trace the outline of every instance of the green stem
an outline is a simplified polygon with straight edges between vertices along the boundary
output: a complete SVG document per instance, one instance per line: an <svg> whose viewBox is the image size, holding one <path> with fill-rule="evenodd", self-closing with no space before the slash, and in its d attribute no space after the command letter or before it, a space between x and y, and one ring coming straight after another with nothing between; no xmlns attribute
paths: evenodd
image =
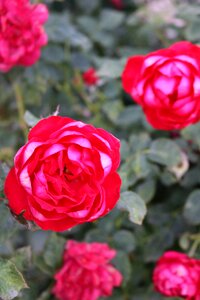
<svg viewBox="0 0 200 300"><path fill-rule="evenodd" d="M200 243L200 238L198 238L195 240L194 241L188 253L188 256L193 257L194 256L197 249Z"/></svg>
<svg viewBox="0 0 200 300"><path fill-rule="evenodd" d="M16 82L13 86L13 88L15 96L17 106L18 114L19 123L22 131L23 131L24 136L25 140L27 139L28 129L27 125L24 119L25 110L24 103L24 102L21 89L19 84L17 83Z"/></svg>

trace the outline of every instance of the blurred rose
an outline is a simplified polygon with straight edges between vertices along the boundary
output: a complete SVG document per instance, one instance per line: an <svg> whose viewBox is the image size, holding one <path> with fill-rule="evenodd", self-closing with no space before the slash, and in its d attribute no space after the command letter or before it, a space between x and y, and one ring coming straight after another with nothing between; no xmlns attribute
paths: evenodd
<svg viewBox="0 0 200 300"><path fill-rule="evenodd" d="M83 73L83 80L86 85L90 86L94 86L98 84L99 80L99 78L97 74L95 69L93 68L89 68L88 70Z"/></svg>
<svg viewBox="0 0 200 300"><path fill-rule="evenodd" d="M110 248L107 244L93 243L90 244L86 243L80 243L72 240L68 241L64 256L64 262L62 267L55 275L56 282L52 292L60 300L96 300L104 296L110 296L114 287L119 287L122 281L122 275L108 262L115 257L116 251Z"/></svg>
<svg viewBox="0 0 200 300"><path fill-rule="evenodd" d="M153 276L153 280L156 290L166 296L173 297L173 296L178 297L182 297L188 300L200 300L200 260L193 259L182 253L177 252L173 251L168 251L158 261L154 270Z"/></svg>
<svg viewBox="0 0 200 300"><path fill-rule="evenodd" d="M40 55L40 51L41 47L47 44L47 36L44 30L42 25L47 21L48 16L48 12L47 7L43 4L32 4L27 0L14 0L10 1L6 0L1 0L0 5L0 70L4 72L8 71L13 67L17 65L28 66L32 65L39 59Z"/></svg>
<svg viewBox="0 0 200 300"><path fill-rule="evenodd" d="M19 214L23 213L25 219L33 221L43 229L50 229L56 231L62 231L81 223L93 221L98 218L108 213L115 205L119 198L121 181L119 176L116 172L120 161L120 152L119 154L120 143L118 139L106 131L66 117L53 116L42 120L30 131L28 141L16 154L13 167L7 177L5 184L5 193L8 199L9 206L15 214Z"/></svg>
<svg viewBox="0 0 200 300"><path fill-rule="evenodd" d="M126 92L130 94L138 104L142 106L148 120L154 128L166 130L180 129L197 122L200 120L200 47L196 46L189 42L184 41L176 43L167 49L162 49L151 53L147 55L135 56L129 58L125 67L122 77L123 86Z"/></svg>
<svg viewBox="0 0 200 300"><path fill-rule="evenodd" d="M111 0L111 3L118 9L122 9L123 7L123 0Z"/></svg>

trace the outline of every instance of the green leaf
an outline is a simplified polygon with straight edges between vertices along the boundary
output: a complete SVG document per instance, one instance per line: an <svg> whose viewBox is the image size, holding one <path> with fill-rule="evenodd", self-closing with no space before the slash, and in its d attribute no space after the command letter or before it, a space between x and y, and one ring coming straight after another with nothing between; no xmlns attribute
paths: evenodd
<svg viewBox="0 0 200 300"><path fill-rule="evenodd" d="M190 239L190 234L189 236L188 232L184 232L186 233L182 234L179 240L179 246L185 251L187 251L189 249L191 240Z"/></svg>
<svg viewBox="0 0 200 300"><path fill-rule="evenodd" d="M98 75L101 77L115 78L119 78L120 77L124 66L124 62L122 60L116 59L104 59L100 68L98 71Z"/></svg>
<svg viewBox="0 0 200 300"><path fill-rule="evenodd" d="M172 247L174 241L174 237L170 230L168 229L170 228L160 227L158 231L157 231L153 234L151 234L146 242L144 250L144 258L146 262L153 262L157 260L163 253L166 249Z"/></svg>
<svg viewBox="0 0 200 300"><path fill-rule="evenodd" d="M150 175L153 170L152 169L152 165L147 159L146 155L143 155L142 153L138 153L131 159L133 160L126 162L129 164L137 179L143 179Z"/></svg>
<svg viewBox="0 0 200 300"><path fill-rule="evenodd" d="M200 39L200 31L199 33L200 21L198 16L198 19L195 19L191 20L191 22L187 24L185 31L185 35L186 39L190 40L191 41L198 42Z"/></svg>
<svg viewBox="0 0 200 300"><path fill-rule="evenodd" d="M109 9L105 9L101 11L100 20L100 25L99 23L100 29L107 30L113 30L120 26L123 22L125 18L125 14L123 12L119 12L114 10Z"/></svg>
<svg viewBox="0 0 200 300"><path fill-rule="evenodd" d="M147 210L146 206L144 202L140 197L140 196L135 193L130 191L127 191L122 193L119 201L117 205L118 208L124 210L128 211L130 221L139 225L141 225L145 216L147 212Z"/></svg>
<svg viewBox="0 0 200 300"><path fill-rule="evenodd" d="M145 203L147 203L151 201L155 194L156 190L156 181L152 178L148 178L145 181L137 185L136 190L136 192L140 195L143 200L144 198Z"/></svg>
<svg viewBox="0 0 200 300"><path fill-rule="evenodd" d="M165 166L174 166L179 164L180 162L181 164L181 151L178 145L174 142L168 139L164 138L160 138L152 142L152 143L149 150L148 155L149 160Z"/></svg>
<svg viewBox="0 0 200 300"><path fill-rule="evenodd" d="M11 261L2 259L0 257L0 297L4 300L10 300L14 298L19 294L20 290L28 287L22 275Z"/></svg>
<svg viewBox="0 0 200 300"><path fill-rule="evenodd" d="M18 227L17 223L14 218L11 214L9 210L3 202L1 202L0 205L0 243L3 243L14 235Z"/></svg>
<svg viewBox="0 0 200 300"><path fill-rule="evenodd" d="M57 64L61 63L65 61L65 53L63 47L62 47L55 45L47 45L49 46L45 47L42 53L42 56L44 60L48 62Z"/></svg>
<svg viewBox="0 0 200 300"><path fill-rule="evenodd" d="M198 165L188 171L185 175L182 181L181 180L181 185L184 187L188 188L192 188L199 184L200 182L200 166Z"/></svg>
<svg viewBox="0 0 200 300"><path fill-rule="evenodd" d="M91 43L88 37L77 30L75 26L71 24L69 18L68 14L64 13L61 14L51 13L48 22L46 26L46 30L48 35L49 41L58 42L62 42L60 43L66 42L71 43L69 44L76 47L80 47L85 50L89 50L91 47Z"/></svg>
<svg viewBox="0 0 200 300"><path fill-rule="evenodd" d="M118 117L120 113L123 109L123 107L122 102L118 100L119 101L108 101L103 105L102 110L107 117L112 123L117 124L118 122ZM112 107L112 109L109 108Z"/></svg>
<svg viewBox="0 0 200 300"><path fill-rule="evenodd" d="M130 142L129 142L131 150L132 150L134 154L134 152L141 151L148 147L151 141L149 134L145 132L143 132L139 134L132 134L129 139Z"/></svg>
<svg viewBox="0 0 200 300"><path fill-rule="evenodd" d="M9 169L6 164L0 162L0 191L3 191L4 189L4 182L6 177L9 170Z"/></svg>
<svg viewBox="0 0 200 300"><path fill-rule="evenodd" d="M48 288L47 290L43 291L41 295L38 297L37 296L37 300L46 300L50 299L51 295L50 297L51 293L52 287Z"/></svg>
<svg viewBox="0 0 200 300"><path fill-rule="evenodd" d="M40 119L34 116L31 112L27 111L26 111L24 115L24 119L27 125L31 127L35 126L40 120Z"/></svg>
<svg viewBox="0 0 200 300"><path fill-rule="evenodd" d="M54 270L59 266L62 260L64 248L66 241L65 239L59 236L55 233L52 233L50 237L49 237L45 246L44 255L43 253L44 261L45 263Z"/></svg>
<svg viewBox="0 0 200 300"><path fill-rule="evenodd" d="M129 258L127 254L122 251L117 251L117 255L116 256L112 261L113 265L119 270L123 277L123 280L122 285L127 285L125 284L129 281L131 274L131 266Z"/></svg>
<svg viewBox="0 0 200 300"><path fill-rule="evenodd" d="M173 174L169 171L168 170L164 170L164 172L160 175L160 179L162 183L166 186L170 186L176 183L177 181L177 179L174 174Z"/></svg>
<svg viewBox="0 0 200 300"><path fill-rule="evenodd" d="M99 229L91 229L93 230L89 230L86 235L85 240L88 242L96 242L103 243L108 242L108 235L106 231L103 232Z"/></svg>
<svg viewBox="0 0 200 300"><path fill-rule="evenodd" d="M188 127L181 131L181 134L186 140L191 141L197 144L200 149L200 134L199 136L200 128L200 123L197 124L193 125L192 125Z"/></svg>
<svg viewBox="0 0 200 300"><path fill-rule="evenodd" d="M11 258L11 260L16 266L20 271L27 270L28 266L30 265L31 259L31 247L29 246L25 247L23 247L15 251L15 255Z"/></svg>
<svg viewBox="0 0 200 300"><path fill-rule="evenodd" d="M127 253L131 252L135 249L136 245L136 242L134 237L132 233L127 230L120 230L115 233L113 237L114 246L115 248L123 251Z"/></svg>
<svg viewBox="0 0 200 300"><path fill-rule="evenodd" d="M127 158L130 154L130 149L129 145L126 141L121 139L120 143L121 141L120 150L121 160L126 160Z"/></svg>
<svg viewBox="0 0 200 300"><path fill-rule="evenodd" d="M189 223L189 224L194 225L196 225L200 224L200 189L197 189L191 193L187 199L187 200L184 207L184 216Z"/></svg>
<svg viewBox="0 0 200 300"><path fill-rule="evenodd" d="M90 13L97 9L100 4L100 0L92 0L94 1L88 0L75 0L76 5L82 10L88 13Z"/></svg>
<svg viewBox="0 0 200 300"><path fill-rule="evenodd" d="M142 112L141 107L135 105L131 105L127 107L120 113L117 121L117 125L124 129L129 128L133 126L140 126L141 128L141 118Z"/></svg>

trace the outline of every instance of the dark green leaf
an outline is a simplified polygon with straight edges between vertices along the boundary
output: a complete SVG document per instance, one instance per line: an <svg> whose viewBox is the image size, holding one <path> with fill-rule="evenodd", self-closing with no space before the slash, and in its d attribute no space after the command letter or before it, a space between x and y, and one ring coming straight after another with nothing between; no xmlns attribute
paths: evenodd
<svg viewBox="0 0 200 300"><path fill-rule="evenodd" d="M0 204L0 243L3 243L7 240L13 236L18 228L18 225L14 218L7 207L5 205L2 201Z"/></svg>
<svg viewBox="0 0 200 300"><path fill-rule="evenodd" d="M16 250L14 255L11 260L16 266L20 271L22 271L27 270L30 265L31 261L31 250L30 246L26 246L28 247L23 247L19 249Z"/></svg>
<svg viewBox="0 0 200 300"><path fill-rule="evenodd" d="M123 251L127 253L131 252L135 249L136 245L136 242L133 234L127 230L120 230L115 233L113 237L114 246L115 248Z"/></svg>
<svg viewBox="0 0 200 300"><path fill-rule="evenodd" d="M55 233L52 233L50 237L48 239L45 246L44 254L44 260L46 264L54 270L59 266L62 260L64 250L64 246L66 242L66 240Z"/></svg>
<svg viewBox="0 0 200 300"><path fill-rule="evenodd" d="M112 261L113 265L120 271L123 276L123 285L126 285L130 278L131 274L131 266L129 258L127 254L122 251L117 251L117 255L116 256Z"/></svg>
<svg viewBox="0 0 200 300"><path fill-rule="evenodd" d="M185 204L184 209L184 216L188 222L192 225L196 225L200 224L200 189L193 191L189 196Z"/></svg>
<svg viewBox="0 0 200 300"><path fill-rule="evenodd" d="M177 144L174 142L168 139L164 138L160 138L152 142L148 154L148 158L152 161L165 166L174 166L179 164L180 162L181 164L181 151Z"/></svg>

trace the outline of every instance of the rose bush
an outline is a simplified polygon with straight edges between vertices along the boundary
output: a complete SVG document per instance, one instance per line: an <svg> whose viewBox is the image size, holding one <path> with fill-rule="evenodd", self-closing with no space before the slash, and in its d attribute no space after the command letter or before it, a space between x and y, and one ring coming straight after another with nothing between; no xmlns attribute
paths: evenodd
<svg viewBox="0 0 200 300"><path fill-rule="evenodd" d="M179 297L183 297L184 299L191 300L200 300L200 261L189 257L185 254L173 251L169 251L164 253L164 254L158 261L154 270L153 276L153 280L156 290L165 295L171 297L175 296Z"/></svg>
<svg viewBox="0 0 200 300"><path fill-rule="evenodd" d="M170 130L183 128L200 120L200 47L186 41L178 42L166 49L157 50L147 55L134 56L129 58L122 75L122 81L125 91L130 94L137 103L141 105L147 118L151 125L157 129Z"/></svg>
<svg viewBox="0 0 200 300"><path fill-rule="evenodd" d="M119 165L120 159L119 149L120 145L119 140L109 133L102 129L97 129L92 126L66 117L53 116L42 120L34 127L30 131L28 141L17 153L15 157L14 166L8 174L5 184L5 193L8 199L11 210L17 215L22 213L25 219L33 221L43 229L49 229L57 231L62 231L82 223L94 220L108 213L115 205L119 197L121 180L116 171Z"/></svg>
<svg viewBox="0 0 200 300"><path fill-rule="evenodd" d="M71 240L67 242L64 256L64 260L62 268L55 275L56 282L52 292L60 300L96 300L103 296L110 296L114 287L119 287L122 281L122 276L119 271L114 268L109 262L116 256L116 251L110 248L107 244L93 243L81 243Z"/></svg>
<svg viewBox="0 0 200 300"><path fill-rule="evenodd" d="M13 67L17 65L29 66L34 64L38 60L40 56L40 51L41 47L47 44L47 36L42 25L47 21L48 16L48 12L47 7L43 4L32 4L27 0L11 0L13 1L2 0L0 3L0 24L1 22L0 31L0 70L4 72L9 71Z"/></svg>
<svg viewBox="0 0 200 300"><path fill-rule="evenodd" d="M127 57L138 53L145 54L157 50L165 56L167 51L171 53L171 49L158 50L181 40L188 40L198 45L200 41L199 26L199 1L190 1L156 0L152 1L136 0L99 0L37 1L33 0L26 3L46 3L49 11L49 18L44 30L48 33L48 45L42 50L42 54L38 63L28 68L14 68L0 77L0 200L0 273L0 299L7 300L13 298L17 300L56 300L55 292L52 296L52 286L63 291L65 286L73 277L64 272L67 261L62 261L64 246L69 239L89 243L105 243L117 251L112 263L123 276L123 283L108 296L108 300L167 300L165 295L152 288L152 272L157 261L166 251L175 250L185 253L192 253L193 259L200 258L199 236L200 214L200 151L200 122L179 132L166 132L154 130L146 123L142 109L132 101L131 96L122 90L120 77ZM12 165L16 150L27 142L27 131L38 122L39 118L51 115L59 104L61 114L116 134L121 141L121 162L119 173L122 179L121 196L116 206L108 215L93 222L87 223L93 216L104 212L114 197L113 193L119 184L114 178L106 187L104 181L112 175L94 176L103 172L99 157L99 151L106 153L115 161L114 149L110 154L107 146L112 144L108 139L103 151L101 142L92 143L92 149L88 149L83 141L74 145L74 134L78 132L91 142L86 132L90 126L73 129L73 136L61 137L64 133L69 133L68 125L59 127L55 117L42 120L36 134L30 136L28 142L16 156L14 166L7 178L6 187L7 197L4 191L5 179ZM185 43L181 43L182 52L180 65L185 70L186 78L191 84L190 96L192 100L193 86L192 82L198 75L190 62L183 61L184 57L196 60L196 46L186 51ZM42 230L23 218L27 216L42 227L60 230L62 216L63 224L67 226L72 219L78 225L63 232L54 232ZM89 87L81 76L92 66L100 78L95 86ZM196 268L195 263L184 282L184 275L180 280L181 284L195 288ZM72 161L71 150L77 147L85 154ZM73 213L88 211L88 216L71 217L66 213L67 207ZM171 265L167 264L163 276L171 272ZM85 278L78 283L83 292L85 286ZM55 282L53 277L59 270L63 272ZM72 180L70 170L75 168L77 172ZM149 71L156 70L157 62L149 67ZM0 1L11 6L17 1ZM99 293L104 288L105 279L98 288ZM117 9L116 4L123 3L123 9ZM173 282L166 280L171 285L178 283L177 277ZM82 260L80 264L81 270L86 266ZM26 16L20 15L20 25ZM199 300L197 294L189 300ZM90 280L97 279L95 271ZM102 257L103 250L98 253L98 259ZM172 75L177 70L173 64ZM189 114L184 118L184 122L188 121ZM23 42L23 33L18 41ZM58 149L57 153L52 153L52 149ZM174 300L176 296L166 296ZM189 276L194 273L193 281ZM171 109L173 119L175 112ZM12 22L12 33L15 26ZM138 75L135 71L133 79ZM74 259L78 253L74 251ZM174 62L176 57L170 57Z"/></svg>

